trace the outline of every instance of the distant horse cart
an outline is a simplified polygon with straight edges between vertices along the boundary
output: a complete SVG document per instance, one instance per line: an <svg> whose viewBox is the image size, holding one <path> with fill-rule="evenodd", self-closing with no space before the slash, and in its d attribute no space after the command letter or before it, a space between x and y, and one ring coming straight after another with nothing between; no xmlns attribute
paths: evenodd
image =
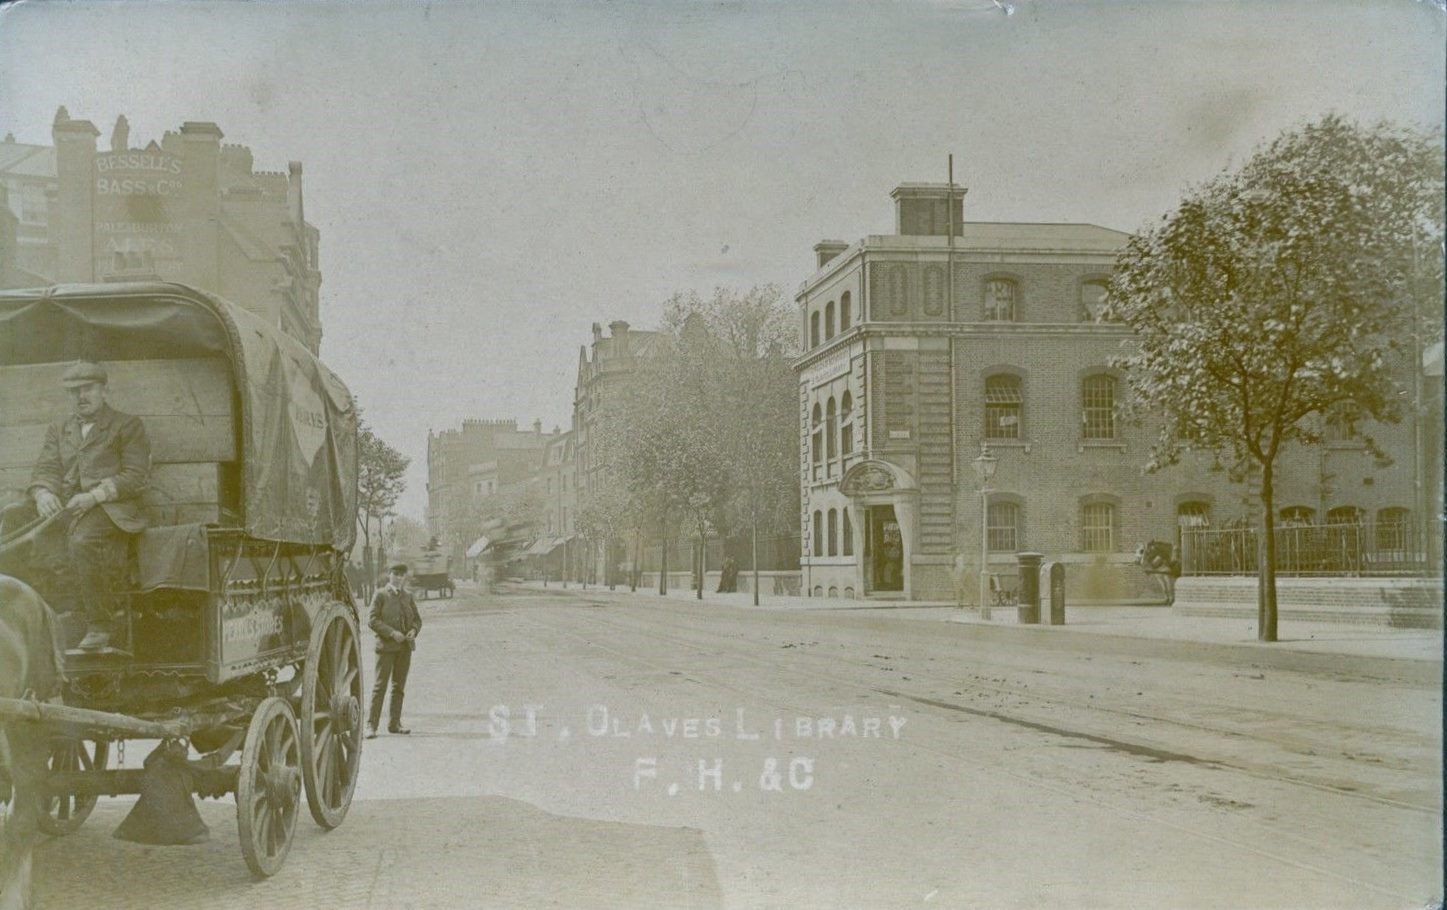
<svg viewBox="0 0 1447 910"><path fill-rule="evenodd" d="M438 549L429 549L410 561L409 583L413 590L421 593L424 599L435 592L440 596L451 598L455 593L455 585L448 570L450 559L443 555Z"/></svg>
<svg viewBox="0 0 1447 910"><path fill-rule="evenodd" d="M356 417L348 389L305 348L256 316L220 300L176 284L79 285L0 294L0 483L9 504L0 514L0 571L26 581L57 612L66 646L74 646L82 629L70 569L43 545L50 524L74 515L40 519L25 490L48 425L70 409L58 377L78 358L98 362L109 372L109 396L115 409L141 417L151 443L150 487L143 500L149 527L136 536L115 595L121 607L114 647L98 651L65 650L60 700L42 700L33 694L0 691L0 726L49 739L49 766L38 782L39 827L50 834L70 834L83 824L100 796L142 795L116 835L150 843L190 843L207 834L191 799L234 794L242 858L258 878L276 873L289 854L302 801L320 826L334 829L348 813L360 767L363 699L357 609L344 571L355 529ZM141 768L111 766L129 738L162 741ZM11 619L10 605L0 602L0 623Z"/></svg>
<svg viewBox="0 0 1447 910"><path fill-rule="evenodd" d="M440 596L451 598L455 593L455 585L449 574L444 572L429 572L413 574L411 584L414 590L421 592L424 599L435 592Z"/></svg>

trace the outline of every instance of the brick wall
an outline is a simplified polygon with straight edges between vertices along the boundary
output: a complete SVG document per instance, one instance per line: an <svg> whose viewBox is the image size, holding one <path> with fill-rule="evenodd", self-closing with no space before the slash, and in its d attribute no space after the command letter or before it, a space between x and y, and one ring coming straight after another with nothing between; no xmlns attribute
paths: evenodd
<svg viewBox="0 0 1447 910"><path fill-rule="evenodd" d="M1372 579L1356 578L1277 578L1278 615L1282 619L1324 621L1409 628L1442 628L1443 588L1441 579L1397 578ZM1173 610L1184 615L1203 616L1255 616L1257 612L1257 580L1253 577L1197 577L1178 579Z"/></svg>

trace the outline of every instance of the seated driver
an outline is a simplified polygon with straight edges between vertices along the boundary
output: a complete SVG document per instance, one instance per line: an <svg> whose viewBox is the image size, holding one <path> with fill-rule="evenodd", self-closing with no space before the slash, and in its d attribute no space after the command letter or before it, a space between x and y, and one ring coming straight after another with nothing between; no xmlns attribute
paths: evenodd
<svg viewBox="0 0 1447 910"><path fill-rule="evenodd" d="M146 522L140 499L150 483L150 445L141 419L116 411L107 406L107 372L96 363L78 362L65 371L60 381L70 394L74 413L50 426L28 490L41 516L48 518L66 510L57 520L64 532L68 558L87 621L87 633L78 646L85 651L107 648L116 627L117 591L123 579L130 535L145 529Z"/></svg>

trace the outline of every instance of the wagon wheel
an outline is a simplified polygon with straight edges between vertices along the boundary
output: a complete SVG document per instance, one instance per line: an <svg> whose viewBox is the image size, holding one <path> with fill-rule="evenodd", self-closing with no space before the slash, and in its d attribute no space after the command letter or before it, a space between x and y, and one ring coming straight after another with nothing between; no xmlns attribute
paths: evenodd
<svg viewBox="0 0 1447 910"><path fill-rule="evenodd" d="M97 804L98 796L61 795L47 799L37 819L39 829L51 836L65 836L79 830ZM101 771L107 767L109 755L109 741L63 740L53 744L48 766L50 771Z"/></svg>
<svg viewBox="0 0 1447 910"><path fill-rule="evenodd" d="M349 810L359 770L362 741L362 696L361 663L357 631L351 613L342 605L333 603L321 611L315 621L304 666L301 702L301 754L308 806L316 824L328 829L339 826Z"/></svg>
<svg viewBox="0 0 1447 910"><path fill-rule="evenodd" d="M295 715L289 703L280 697L269 697L262 702L251 719L242 751L236 793L237 819L243 857L250 871L259 878L269 877L280 869L289 851L295 831L302 786L298 730Z"/></svg>

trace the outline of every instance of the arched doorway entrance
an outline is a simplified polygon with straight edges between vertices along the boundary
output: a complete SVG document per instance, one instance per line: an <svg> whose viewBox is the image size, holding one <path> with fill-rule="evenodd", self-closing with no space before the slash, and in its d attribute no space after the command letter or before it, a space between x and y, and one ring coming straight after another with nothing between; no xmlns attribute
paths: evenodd
<svg viewBox="0 0 1447 910"><path fill-rule="evenodd" d="M851 466L840 479L840 491L852 501L852 511L857 517L852 528L858 588L865 595L909 597L911 592L911 558L917 548L916 507L918 499L918 488L912 476L898 465L874 458Z"/></svg>

